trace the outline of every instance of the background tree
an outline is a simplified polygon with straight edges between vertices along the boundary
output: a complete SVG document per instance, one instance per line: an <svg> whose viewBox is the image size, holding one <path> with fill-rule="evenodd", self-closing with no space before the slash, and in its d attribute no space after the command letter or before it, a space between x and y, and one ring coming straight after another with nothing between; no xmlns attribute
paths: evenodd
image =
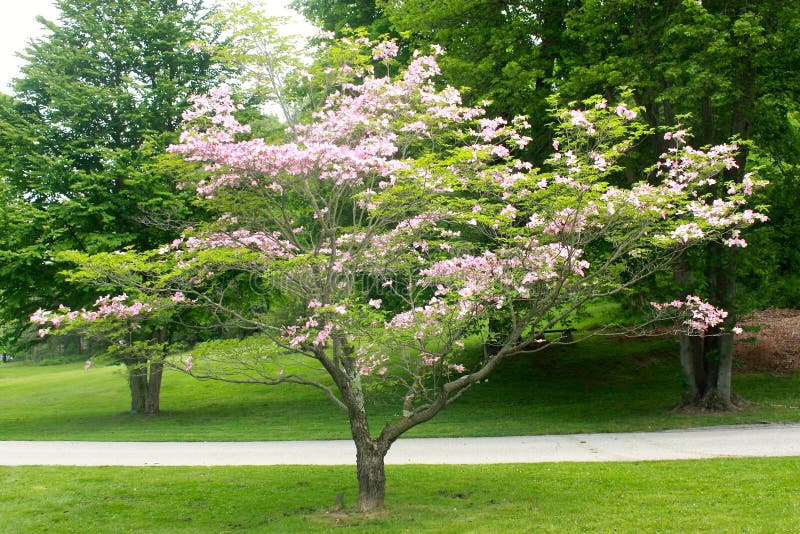
<svg viewBox="0 0 800 534"><path fill-rule="evenodd" d="M226 81L232 86L238 101L243 102L251 114L261 112L279 113L284 125L279 127L272 118L252 116L250 121L244 121L258 129L265 126L269 129L265 133L279 136L279 130L287 128L290 135L294 134L294 127L298 120L298 114L303 107L303 103L295 101L289 82L303 66L306 53L298 36L286 35L282 28L290 19L270 16L264 11L264 6L255 1L231 2L214 15L214 20L224 32L225 42L217 45L204 45L218 62L226 66L230 74Z"/></svg>
<svg viewBox="0 0 800 534"><path fill-rule="evenodd" d="M448 52L441 60L444 79L449 83L463 89L465 101L475 106L486 100L489 113L499 115L509 120L516 115L526 115L533 125L532 140L526 155L539 165L547 156L552 132L549 128L549 100L559 74L559 58L571 44L564 32L566 15L579 1L551 0L466 0L432 3L421 0L399 2L377 0L393 29L405 37L410 44L417 47L432 43L440 44Z"/></svg>
<svg viewBox="0 0 800 534"><path fill-rule="evenodd" d="M644 109L643 116L654 129L647 151L639 155L647 160L663 151L668 142L660 132L665 128L687 127L699 145L716 144L733 137L749 141L738 154L736 167L726 171L726 181L742 182L747 174L754 154L760 172L777 180L773 195L797 197L796 184L784 174L788 166L797 162L794 145L798 132L792 118L797 108L800 83L796 68L800 57L793 43L798 37L798 6L781 2L688 2L676 0L656 3L633 0L612 3L587 0L567 14L567 34L575 45L565 48L563 77L558 89L574 98L596 93L611 94L622 84L631 88L637 103ZM761 265L755 273L751 266L740 281L749 286L749 306L770 307L774 301L753 299L753 293L763 291L765 265L757 258L770 250L781 256L768 271L784 270L791 257L780 242L767 243L762 237L757 248L741 251L713 246L687 259L678 273L678 284L685 291L701 291L730 311L726 325L734 325L739 301L736 296L738 264ZM728 334L706 338L682 339L681 359L691 387L684 402L694 406L730 408L737 401L730 384L733 341ZM778 200L771 218L795 239L800 228L792 224L793 216L780 207L782 202ZM763 237L770 230L758 230ZM632 161L632 169L641 166Z"/></svg>
<svg viewBox="0 0 800 534"><path fill-rule="evenodd" d="M135 301L129 304L129 296L125 293L112 297L108 295L98 298L90 309L72 310L60 305L57 312L38 310L30 317L31 322L46 327L38 329L38 335L45 338L55 327L60 334L76 332L83 337L98 343L106 352L106 356L127 367L131 399L131 414L157 415L160 410L160 392L165 358L171 350L170 314L165 307L155 311L145 303ZM89 369L93 363L91 359L86 361L85 369Z"/></svg>
<svg viewBox="0 0 800 534"><path fill-rule="evenodd" d="M44 304L84 299L82 290L65 285L56 273L64 267L55 263L56 252L71 249L89 252L116 249L131 245L144 248L165 240L164 231L142 223L141 218L151 210L176 211L186 202L175 191L171 176L158 172L147 162L165 147L177 127L188 96L205 88L215 74L207 54L196 53L187 45L200 34L213 41L213 31L204 22L205 13L199 1L141 2L130 0L110 2L76 2L64 0L57 3L62 13L58 24L42 20L51 33L31 44L23 57L28 60L15 84L16 101L3 105L3 134L10 142L5 147L13 164L5 167L3 179L9 192L42 215L29 221L42 223L35 231L39 258L29 258L37 279L24 284L3 283L9 302L1 308L5 319L12 322Z"/></svg>
<svg viewBox="0 0 800 534"><path fill-rule="evenodd" d="M392 34L392 25L384 13L384 6L374 0L294 0L290 6L325 31L333 32L336 37L342 37L350 30L366 28L371 38L388 37L399 37Z"/></svg>
<svg viewBox="0 0 800 534"><path fill-rule="evenodd" d="M94 301L99 288L68 283L60 273L72 265L59 254L70 249L89 254L130 248L144 250L172 238L177 229L168 221L191 219L190 196L175 188L182 174L161 156L169 143L176 141L181 115L191 94L204 91L220 73L208 54L191 47L197 38L213 44L217 35L200 0L169 0L154 2L139 0L88 1L58 0L60 15L57 23L40 19L49 34L31 42L25 52L21 77L14 82L14 99L4 99L0 108L0 135L3 139L1 180L4 201L14 204L0 233L3 250L0 254L0 316L6 333L16 340L26 324L25 318L39 308L54 308L58 303L77 309ZM155 218L163 223L157 226L150 224Z"/></svg>

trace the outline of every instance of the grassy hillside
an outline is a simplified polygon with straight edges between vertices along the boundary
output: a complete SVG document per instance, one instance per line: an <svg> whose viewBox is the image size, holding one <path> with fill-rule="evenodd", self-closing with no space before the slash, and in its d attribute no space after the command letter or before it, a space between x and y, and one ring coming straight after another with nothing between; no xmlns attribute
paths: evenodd
<svg viewBox="0 0 800 534"><path fill-rule="evenodd" d="M410 432L411 436L478 436L649 430L692 426L770 421L800 421L800 374L784 377L747 373L734 376L734 388L749 404L744 410L728 414L675 415L670 410L682 393L675 344L669 340L623 340L599 338L587 343L560 347L507 362L490 380L475 387L433 420ZM128 415L129 400L124 371L116 367L96 367L84 372L82 365L32 366L8 364L0 366L0 440L42 439L47 440L264 440L349 438L346 417L316 389L291 385L276 387L200 382L174 371L165 376L162 395L162 414L154 417ZM400 411L395 398L379 397L371 410L375 430Z"/></svg>

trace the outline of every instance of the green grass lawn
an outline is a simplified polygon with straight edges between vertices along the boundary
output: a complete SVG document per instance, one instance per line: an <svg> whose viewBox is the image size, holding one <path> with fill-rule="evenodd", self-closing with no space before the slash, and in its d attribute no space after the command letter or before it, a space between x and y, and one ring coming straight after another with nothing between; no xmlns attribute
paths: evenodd
<svg viewBox="0 0 800 534"><path fill-rule="evenodd" d="M0 498L3 504L0 532L78 532L437 532L450 533L477 532L800 532L800 458L776 458L626 463L465 466L388 466L387 510L369 516L347 513L357 495L353 467L75 468L30 467L0 468ZM339 492L344 492L345 512L331 510Z"/></svg>
<svg viewBox="0 0 800 534"><path fill-rule="evenodd" d="M733 388L750 403L744 410L726 414L679 415L669 412L681 393L675 342L667 340L644 341L597 338L588 343L560 347L507 362L486 382L475 387L431 421L411 431L408 436L483 436L650 430L695 426L769 421L800 422L800 373L788 378L758 374L736 374ZM96 367L85 372L80 364L41 366L0 364L0 440L219 440L223 441L350 438L345 416L316 389L291 385L276 387L200 382L174 371L166 374L162 392L162 414L154 417L128 415L129 396L123 371L115 367ZM399 412L397 401L383 396L371 408L374 430Z"/></svg>

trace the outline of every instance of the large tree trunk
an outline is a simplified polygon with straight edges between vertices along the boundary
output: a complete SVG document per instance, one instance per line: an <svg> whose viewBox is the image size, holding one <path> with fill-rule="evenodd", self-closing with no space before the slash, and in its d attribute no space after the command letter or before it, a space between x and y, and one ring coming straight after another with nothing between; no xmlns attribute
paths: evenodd
<svg viewBox="0 0 800 534"><path fill-rule="evenodd" d="M128 364L130 392L131 392L131 414L137 414L142 413L148 415L157 415L160 410L160 394L163 372L163 362L148 362Z"/></svg>
<svg viewBox="0 0 800 534"><path fill-rule="evenodd" d="M163 365L162 361L156 362L151 361L149 367L149 377L147 387L144 413L148 415L158 415L160 408L160 392L163 373Z"/></svg>
<svg viewBox="0 0 800 534"><path fill-rule="evenodd" d="M681 364L686 381L687 390L677 408L686 409L730 410L739 406L742 402L733 391L731 386L733 339L733 334L729 332L722 333L717 330L713 330L705 337L680 334L680 354Z"/></svg>
<svg viewBox="0 0 800 534"><path fill-rule="evenodd" d="M146 367L136 363L128 365L129 381L131 396L131 414L143 413L145 408L145 401L147 394L147 371Z"/></svg>
<svg viewBox="0 0 800 534"><path fill-rule="evenodd" d="M356 374L356 378L350 380L344 393L347 401L352 436L357 450L357 476L359 489L357 507L360 512L368 512L383 508L385 495L385 477L384 458L389 449L390 443L374 439L370 436L369 425L359 378Z"/></svg>
<svg viewBox="0 0 800 534"><path fill-rule="evenodd" d="M384 462L385 455L388 450L371 439L364 443L356 442L357 452L358 501L357 507L360 512L370 512L384 507L385 491L386 480Z"/></svg>
<svg viewBox="0 0 800 534"><path fill-rule="evenodd" d="M357 450L357 464L358 496L357 509L361 512L368 512L384 508L386 478L385 477L384 458L393 440L387 439L373 439L371 435L359 370L355 364L355 359L351 357L354 350L343 336L334 336L333 341L334 360L328 358L320 351L319 359L329 372L336 384L342 397L343 404L346 409L351 429L351 434Z"/></svg>
<svg viewBox="0 0 800 534"><path fill-rule="evenodd" d="M687 334L680 334L680 358L682 369L687 381L687 390L677 408L720 410L730 410L739 407L742 402L732 389L732 368L734 341L732 330L736 323L735 297L737 256L736 250L718 243L708 245L705 254L706 269L705 278L708 283L712 303L726 310L729 314L722 325L712 328L703 336L694 336ZM688 264L684 261L676 268L676 280L684 287L689 279Z"/></svg>

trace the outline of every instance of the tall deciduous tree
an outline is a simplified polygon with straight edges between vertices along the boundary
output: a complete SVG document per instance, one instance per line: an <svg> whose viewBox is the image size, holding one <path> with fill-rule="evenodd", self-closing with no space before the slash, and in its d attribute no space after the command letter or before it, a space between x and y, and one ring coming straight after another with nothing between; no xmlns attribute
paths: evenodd
<svg viewBox="0 0 800 534"><path fill-rule="evenodd" d="M204 91L218 75L209 55L192 47L194 40L214 42L216 33L200 0L58 0L59 21L39 20L48 29L46 36L32 41L25 51L21 77L14 82L15 101L2 103L0 121L6 164L0 177L5 192L27 216L0 230L5 250L0 257L3 289L0 304L3 323L20 325L21 319L40 307L52 307L59 303L78 307L87 303L95 290L68 285L58 273L69 264L60 263L58 253L67 249L93 253L131 247L145 250L170 237L171 231L143 223L149 213L186 213L188 197L175 190L174 177L154 163L169 142L174 141L189 95Z"/></svg>
<svg viewBox="0 0 800 534"><path fill-rule="evenodd" d="M333 32L340 37L349 30L353 30L357 28L367 28L373 38L389 34L391 30L391 23L384 13L383 6L374 0L292 0L291 7L301 13L308 19L317 24L324 30Z"/></svg>
<svg viewBox="0 0 800 534"><path fill-rule="evenodd" d="M800 6L784 2L712 1L696 2L676 0L655 3L637 0L610 2L587 0L567 15L568 34L577 45L564 50L576 52L564 54L564 77L558 86L567 94L578 96L600 92L611 95L621 84L631 88L647 122L656 129L688 127L699 145L710 145L734 137L750 141L737 155L737 166L725 172L726 181L742 182L747 174L750 152L761 154L760 163L775 168L796 157L792 145L798 133L791 120L800 95L800 78L797 74L800 54L794 44L800 36ZM694 406L731 408L737 401L730 384L733 340L724 334L715 337L682 339L682 362L691 386L684 402ZM711 246L691 266L687 261L678 279L683 286L705 286L708 296L731 311L727 321L729 327L735 323L737 265L743 252ZM663 151L668 142L660 132L651 136L645 160ZM755 255L782 245L760 241L762 246ZM770 164L767 158L777 156Z"/></svg>

